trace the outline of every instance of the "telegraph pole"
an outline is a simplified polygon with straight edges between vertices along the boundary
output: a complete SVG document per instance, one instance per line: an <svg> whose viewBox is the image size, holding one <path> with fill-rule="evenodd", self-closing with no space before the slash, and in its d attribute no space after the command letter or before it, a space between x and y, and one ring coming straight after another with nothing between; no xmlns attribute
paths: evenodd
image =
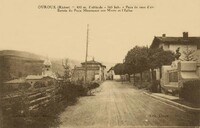
<svg viewBox="0 0 200 128"><path fill-rule="evenodd" d="M89 24L87 24L87 32L86 45L86 50L85 63L85 76L84 83L86 86L87 82L87 64L88 50L88 45L89 31Z"/></svg>

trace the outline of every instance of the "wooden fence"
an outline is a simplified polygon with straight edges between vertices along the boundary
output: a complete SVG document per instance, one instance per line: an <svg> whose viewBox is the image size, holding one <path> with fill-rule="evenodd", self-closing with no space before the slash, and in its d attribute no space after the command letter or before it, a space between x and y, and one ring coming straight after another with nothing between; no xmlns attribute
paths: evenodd
<svg viewBox="0 0 200 128"><path fill-rule="evenodd" d="M18 100L23 100L20 102L23 102L22 104L27 108L30 110L34 110L38 109L43 106L45 106L51 101L58 101L62 99L61 95L62 94L58 93L60 88L59 86L50 86L48 87L44 87L35 89L19 90L15 92L5 95L4 95L2 99L3 105L4 110L8 110L11 109L11 108L14 103L15 102L19 102Z"/></svg>

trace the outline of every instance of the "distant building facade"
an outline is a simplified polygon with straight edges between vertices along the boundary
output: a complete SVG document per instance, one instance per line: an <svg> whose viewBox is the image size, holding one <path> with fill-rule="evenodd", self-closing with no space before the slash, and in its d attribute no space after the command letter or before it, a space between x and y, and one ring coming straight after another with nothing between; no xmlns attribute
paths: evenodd
<svg viewBox="0 0 200 128"><path fill-rule="evenodd" d="M107 75L106 78L107 76L107 80L113 80L114 79L114 75L115 75L113 67L112 67L107 71Z"/></svg>
<svg viewBox="0 0 200 128"><path fill-rule="evenodd" d="M120 75L116 75L114 71L114 67L111 67L107 72L107 80L120 80L121 78L121 76Z"/></svg>
<svg viewBox="0 0 200 128"><path fill-rule="evenodd" d="M87 81L90 82L96 80L101 80L99 81L105 80L105 76L106 74L105 72L106 66L101 63L96 61L94 59L90 61L87 61ZM72 75L72 81L76 82L77 81L83 81L85 79L86 63L84 62L82 62L80 67L74 67Z"/></svg>

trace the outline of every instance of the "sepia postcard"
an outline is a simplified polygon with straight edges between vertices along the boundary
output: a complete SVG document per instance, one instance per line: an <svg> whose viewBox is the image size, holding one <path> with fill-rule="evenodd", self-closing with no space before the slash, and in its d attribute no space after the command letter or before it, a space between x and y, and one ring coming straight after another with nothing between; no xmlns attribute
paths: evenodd
<svg viewBox="0 0 200 128"><path fill-rule="evenodd" d="M25 0L0 0L0 115L0 128L100 128L177 127L192 127L196 128L200 127L200 13L200 0L33 0L29 1Z"/></svg>

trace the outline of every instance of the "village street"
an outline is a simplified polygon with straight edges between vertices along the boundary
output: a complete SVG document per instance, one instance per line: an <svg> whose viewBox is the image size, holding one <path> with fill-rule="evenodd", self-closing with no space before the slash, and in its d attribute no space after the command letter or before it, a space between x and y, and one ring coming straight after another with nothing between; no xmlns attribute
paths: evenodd
<svg viewBox="0 0 200 128"><path fill-rule="evenodd" d="M187 112L181 109L169 105L158 100L152 98L144 94L142 90L137 90L134 86L127 83L122 84L121 82L109 81L105 81L96 91L93 96L88 96L80 98L77 104L67 107L65 111L60 115L60 120L61 122L60 127L91 127L120 127L143 126L183 126L194 125L194 120L198 120L194 115Z"/></svg>

